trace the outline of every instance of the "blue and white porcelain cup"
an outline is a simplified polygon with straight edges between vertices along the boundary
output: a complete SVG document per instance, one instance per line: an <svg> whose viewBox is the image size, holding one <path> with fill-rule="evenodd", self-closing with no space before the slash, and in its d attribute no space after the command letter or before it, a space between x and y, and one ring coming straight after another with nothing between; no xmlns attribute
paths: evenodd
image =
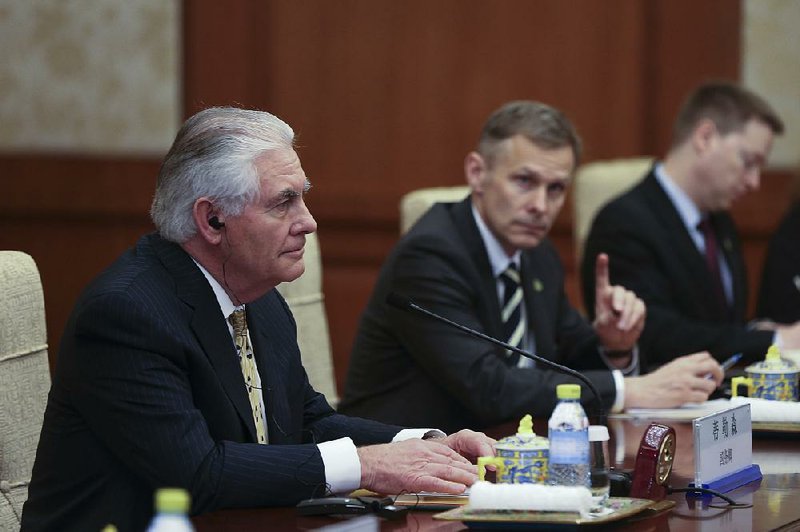
<svg viewBox="0 0 800 532"><path fill-rule="evenodd" d="M732 396L737 397L739 384L747 386L749 397L781 401L798 401L799 397L798 388L800 377L800 369L791 361L782 358L777 346L773 345L769 349L764 361L760 361L745 368L747 377L736 377L732 379Z"/></svg>
<svg viewBox="0 0 800 532"><path fill-rule="evenodd" d="M496 457L478 457L478 471L480 480L485 480L486 465L493 465L496 469L495 482L505 484L544 483L547 477L549 452L549 442L547 438L536 435L532 429L532 420L530 415L527 415L521 420L517 434L499 440L495 445Z"/></svg>

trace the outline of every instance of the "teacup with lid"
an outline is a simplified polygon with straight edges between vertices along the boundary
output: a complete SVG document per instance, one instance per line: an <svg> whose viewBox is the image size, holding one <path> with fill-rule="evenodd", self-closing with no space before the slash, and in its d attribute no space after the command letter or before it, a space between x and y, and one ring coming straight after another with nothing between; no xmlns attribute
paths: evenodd
<svg viewBox="0 0 800 532"><path fill-rule="evenodd" d="M792 361L783 359L777 346L771 345L764 360L753 364L744 369L748 377L733 377L732 382L732 396L737 397L739 384L747 386L749 397L781 401L798 401L798 379L800 375L800 370Z"/></svg>
<svg viewBox="0 0 800 532"><path fill-rule="evenodd" d="M532 419L530 415L526 415L521 420L516 434L502 439L495 444L496 456L492 457L478 457L479 480L484 480L486 465L492 465L496 467L496 482L513 484L532 483L544 483L547 477L549 450L549 442L547 438L535 434L532 427Z"/></svg>

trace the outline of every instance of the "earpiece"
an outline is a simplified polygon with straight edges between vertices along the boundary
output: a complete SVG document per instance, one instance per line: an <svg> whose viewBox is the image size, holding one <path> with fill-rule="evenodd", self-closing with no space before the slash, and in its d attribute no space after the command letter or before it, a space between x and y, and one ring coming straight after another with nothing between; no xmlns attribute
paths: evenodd
<svg viewBox="0 0 800 532"><path fill-rule="evenodd" d="M224 227L225 227L225 223L220 221L218 217L216 216L212 216L208 221L209 226L213 228L218 230Z"/></svg>

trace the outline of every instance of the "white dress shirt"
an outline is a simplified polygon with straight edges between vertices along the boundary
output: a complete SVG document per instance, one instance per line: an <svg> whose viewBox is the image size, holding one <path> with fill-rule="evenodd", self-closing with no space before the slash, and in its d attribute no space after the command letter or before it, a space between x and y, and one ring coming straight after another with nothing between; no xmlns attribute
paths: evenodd
<svg viewBox="0 0 800 532"><path fill-rule="evenodd" d="M361 479L361 466L354 442L349 437L345 437L317 444L319 449L325 470L326 483L331 493L347 493L360 487ZM225 316L232 342L234 341L232 326L227 321L227 317L237 308L223 288L202 265L194 261L209 283L214 293L223 315ZM430 429L403 429L393 438L392 442L415 438L421 438L432 430ZM262 412L266 412L261 391L261 383L260 374L257 370L256 384L258 393L262 406ZM436 431L441 436L446 435L440 431Z"/></svg>
<svg viewBox="0 0 800 532"><path fill-rule="evenodd" d="M666 172L662 164L657 164L655 168L655 176L678 212L680 217L701 255L705 256L705 239L698 226L703 216L696 204L689 197L672 179ZM726 299L729 304L733 304L733 283L731 271L723 252L718 251L718 260L720 268L720 274ZM772 343L780 347L782 343L779 332L775 331Z"/></svg>
<svg viewBox="0 0 800 532"><path fill-rule="evenodd" d="M498 300L502 304L504 293L504 285L499 278L500 274L508 267L509 262L515 262L521 271L521 251L517 250L511 257L508 256L495 236L486 225L476 207L472 204L472 213L484 244L497 285ZM611 366L604 352L600 352L601 357L612 372L616 391L615 399L611 409L613 413L621 412L624 407L624 374L632 374L638 371L638 349L634 349L632 360L628 367L623 370L616 369ZM535 353L535 335L528 327L522 345L522 349ZM521 356L518 367L535 367L535 362ZM522 305L522 319L527 321L525 305Z"/></svg>
<svg viewBox="0 0 800 532"><path fill-rule="evenodd" d="M655 166L655 176L658 181L675 207L689 234L701 255L705 257L705 239L702 232L698 227L704 215L689 197L669 176L664 169L662 163ZM718 260L720 268L720 273L727 302L731 304L733 300L732 293L732 274L724 254L718 249Z"/></svg>

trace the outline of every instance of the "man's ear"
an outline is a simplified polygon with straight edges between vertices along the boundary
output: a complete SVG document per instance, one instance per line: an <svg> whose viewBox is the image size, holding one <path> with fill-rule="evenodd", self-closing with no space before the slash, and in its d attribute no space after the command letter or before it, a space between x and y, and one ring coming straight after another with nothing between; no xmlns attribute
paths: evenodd
<svg viewBox="0 0 800 532"><path fill-rule="evenodd" d="M222 239L221 229L225 226L215 228L214 224L209 223L210 219L219 215L215 206L207 197L202 197L197 199L193 205L192 213L194 222L197 228L198 235L204 240L212 244L219 244Z"/></svg>
<svg viewBox="0 0 800 532"><path fill-rule="evenodd" d="M465 175L467 183L470 187L473 193L479 194L483 192L483 185L487 169L486 161L479 153L472 151L465 156L464 167Z"/></svg>
<svg viewBox="0 0 800 532"><path fill-rule="evenodd" d="M719 136L718 130L715 123L711 120L707 118L703 118L697 123L692 132L691 141L693 149L697 154L702 155L710 149L716 141Z"/></svg>

